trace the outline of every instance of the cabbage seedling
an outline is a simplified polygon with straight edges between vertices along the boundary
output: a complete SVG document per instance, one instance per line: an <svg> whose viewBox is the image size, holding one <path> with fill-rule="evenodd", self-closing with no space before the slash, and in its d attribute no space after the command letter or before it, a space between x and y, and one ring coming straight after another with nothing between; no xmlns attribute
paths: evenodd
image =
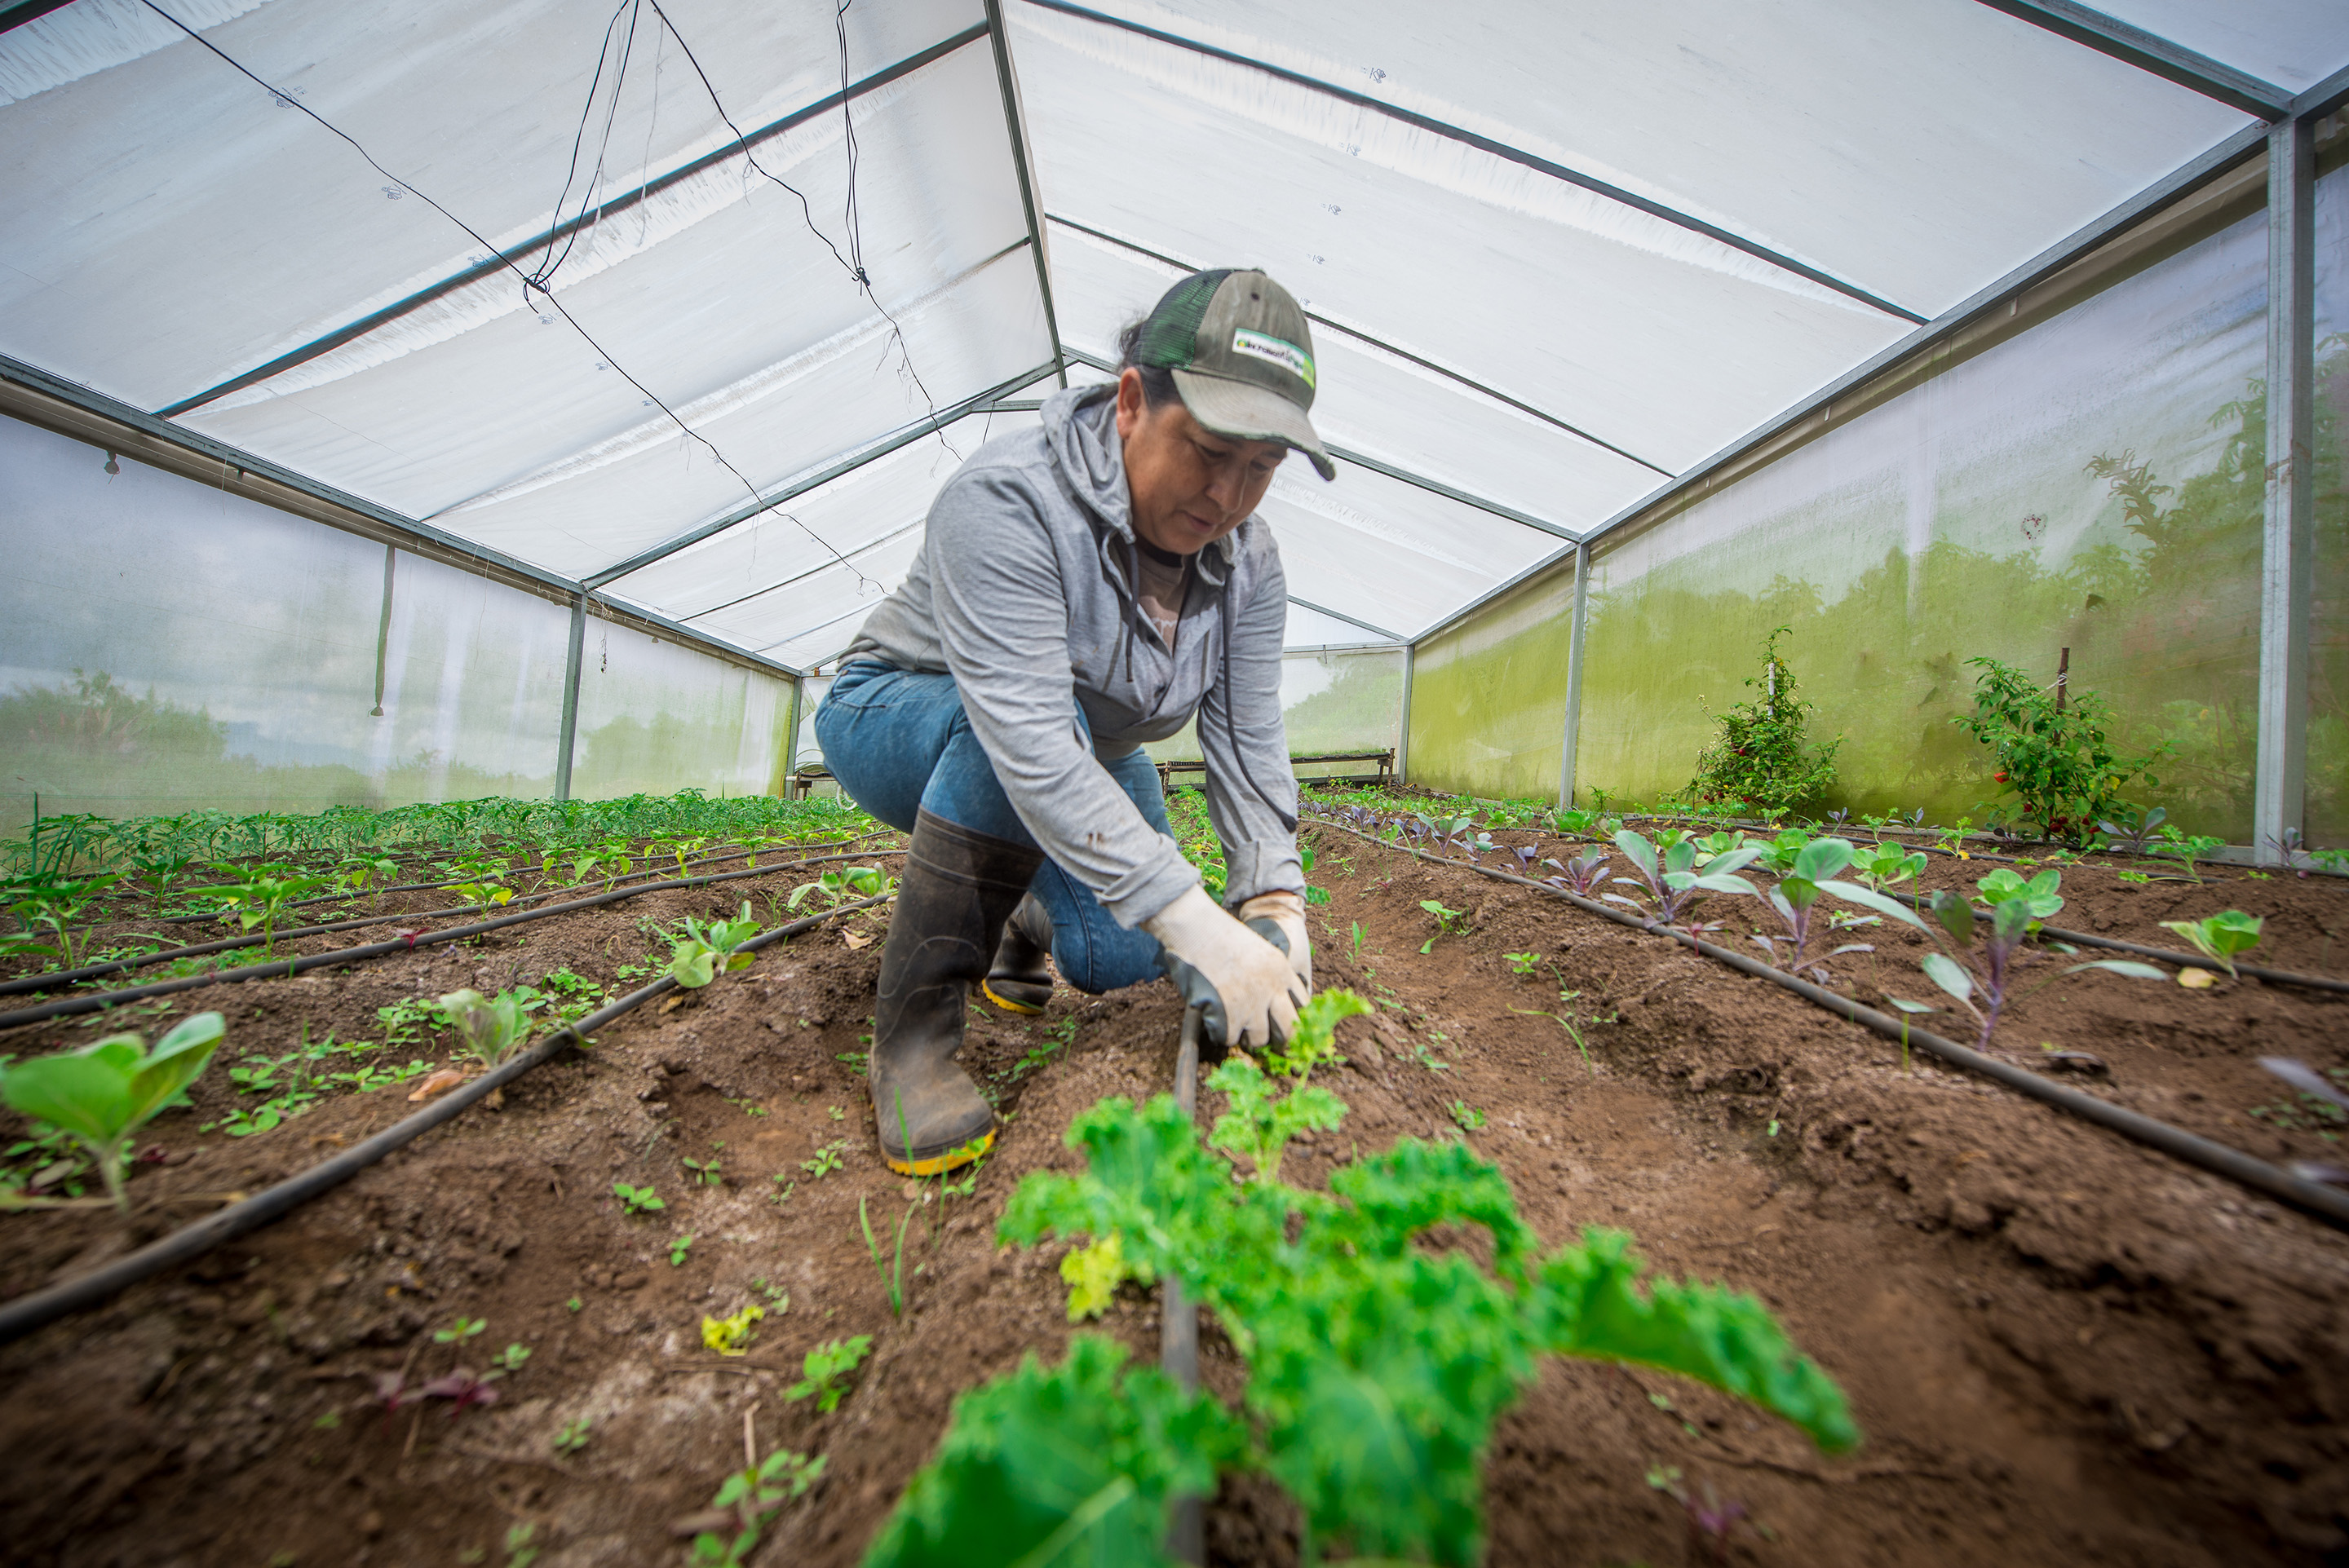
<svg viewBox="0 0 2349 1568"><path fill-rule="evenodd" d="M2186 835L2171 824L2162 830L2162 841L2151 850L2153 855L2177 859L2189 877L2199 883L2202 879L2196 868L2199 861L2225 844L2224 839L2204 835Z"/></svg>
<svg viewBox="0 0 2349 1568"><path fill-rule="evenodd" d="M1878 843L1868 850L1857 852L1851 866L1865 885L1879 891L1885 886L1913 879L1926 869L1929 861L1922 851L1909 851L1904 845L1894 843Z"/></svg>
<svg viewBox="0 0 2349 1568"><path fill-rule="evenodd" d="M2264 921L2235 910L2227 910L2197 922L2161 922L2163 927L2176 933L2198 951L2223 966L2230 976L2237 975L2233 955L2255 946L2261 939Z"/></svg>
<svg viewBox="0 0 2349 1568"><path fill-rule="evenodd" d="M2033 922L2042 921L2061 911L2065 902L2057 892L2061 873L2054 869L2042 870L2026 882L2017 872L2001 867L1977 882L1976 886L1984 903L1994 908L2011 900L2022 900Z"/></svg>
<svg viewBox="0 0 2349 1568"><path fill-rule="evenodd" d="M1967 1009L1981 1025L1976 1048L1987 1049L2002 1011L2013 997L2014 973L2027 944L2032 919L2029 898L2009 897L1992 906L1991 930L1977 945L1977 921L1970 902L1944 888L1934 892L1929 908L1935 921L1955 943L1966 964L1938 951L1921 960L1927 977ZM2162 970L2139 963L2106 959L2070 965L2042 984L2094 968L2133 978L2160 980L2168 977Z"/></svg>
<svg viewBox="0 0 2349 1568"><path fill-rule="evenodd" d="M1767 894L1767 902L1785 922L1789 934L1780 939L1756 934L1752 939L1778 962L1778 942L1786 942L1789 950L1785 966L1789 973L1802 970L1814 908L1823 895L1830 895L1922 928L1922 923L1905 905L1878 892L1834 879L1856 858L1855 845L1841 838L1819 838L1803 846L1787 873ZM1830 955L1872 950L1868 944L1853 944L1836 948ZM1813 973L1824 976L1824 970L1814 967Z"/></svg>
<svg viewBox="0 0 2349 1568"><path fill-rule="evenodd" d="M817 881L796 888L786 902L786 908L796 910L811 894L821 893L830 908L859 899L879 897L894 891L896 882L880 867L851 867L821 873Z"/></svg>
<svg viewBox="0 0 2349 1568"><path fill-rule="evenodd" d="M462 1047L492 1069L506 1061L529 1033L529 1021L516 992L502 992L495 999L485 999L476 991L467 989L440 996L439 1006L459 1035Z"/></svg>
<svg viewBox="0 0 2349 1568"><path fill-rule="evenodd" d="M134 1134L167 1106L179 1099L209 1064L224 1033L224 1020L217 1011L191 1016L172 1029L150 1051L138 1034L116 1034L75 1052L37 1057L10 1067L0 1082L0 1096L19 1113L48 1122L75 1138L89 1150L119 1210L129 1210L123 1174L124 1159Z"/></svg>
<svg viewBox="0 0 2349 1568"><path fill-rule="evenodd" d="M1444 934L1467 934L1467 912L1447 908L1438 900L1420 900L1420 907L1435 919L1438 928L1437 934L1429 938L1419 951L1423 955L1431 952L1435 943Z"/></svg>
<svg viewBox="0 0 2349 1568"><path fill-rule="evenodd" d="M683 919L678 931L664 934L672 946L669 975L681 987L697 988L709 985L718 973L738 971L754 962L754 954L739 951L742 944L760 933L760 923L750 916L747 900L734 919L714 921L706 925L689 916Z"/></svg>
<svg viewBox="0 0 2349 1568"><path fill-rule="evenodd" d="M1757 894L1755 885L1734 874L1762 857L1764 851L1753 845L1701 860L1698 844L1683 836L1665 835L1671 841L1662 849L1638 832L1627 829L1617 830L1613 841L1640 873L1640 880L1620 877L1610 879L1619 885L1645 889L1655 901L1654 917L1668 924L1684 923L1707 892ZM1649 913L1647 906L1636 899L1610 892L1602 897Z"/></svg>

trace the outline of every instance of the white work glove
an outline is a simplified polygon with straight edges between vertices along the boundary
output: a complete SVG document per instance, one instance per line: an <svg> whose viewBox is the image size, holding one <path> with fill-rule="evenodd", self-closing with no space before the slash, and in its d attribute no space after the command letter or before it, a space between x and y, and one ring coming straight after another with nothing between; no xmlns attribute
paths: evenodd
<svg viewBox="0 0 2349 1568"><path fill-rule="evenodd" d="M1311 949L1305 919L1305 904L1301 894L1285 890L1264 892L1245 902L1237 912L1238 920L1272 940L1272 934L1268 925L1280 934L1274 945L1285 947L1295 974L1309 995L1312 985Z"/></svg>
<svg viewBox="0 0 2349 1568"><path fill-rule="evenodd" d="M1298 1007L1307 1000L1307 991L1280 949L1220 907L1195 884L1142 926L1163 944L1162 965L1189 1005L1201 1007L1210 1043L1221 1048L1261 1049L1284 1042L1294 1027Z"/></svg>

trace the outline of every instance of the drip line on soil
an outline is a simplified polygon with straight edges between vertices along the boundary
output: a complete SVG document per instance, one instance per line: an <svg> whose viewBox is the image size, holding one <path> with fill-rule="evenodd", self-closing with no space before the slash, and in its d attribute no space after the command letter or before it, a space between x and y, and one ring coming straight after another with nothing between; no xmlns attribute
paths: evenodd
<svg viewBox="0 0 2349 1568"><path fill-rule="evenodd" d="M2230 972L2225 963L2204 955L2167 950L2126 941L2042 924L2040 934L2057 941L2127 953L2167 962L2176 966L2198 968L2222 974ZM2349 980L2271 969L2237 962L2231 974L2251 976L2265 981L2349 995ZM1912 908L1922 909L1927 906L1912 896L1888 890L1889 895ZM1989 912L1977 907L1976 916L1987 920Z"/></svg>
<svg viewBox="0 0 2349 1568"><path fill-rule="evenodd" d="M1547 894L1615 923L1667 938L1747 975L1773 983L1887 1037L1904 1041L1945 1061L2275 1198L2344 1230L2349 1230L2349 1193L2299 1178L2266 1161L2099 1098L2052 1083L2036 1074L1929 1032L1738 953L1702 941L1692 934L1513 873L1454 861L1378 839L1340 823L1324 820L1318 823L1424 861L1465 870Z"/></svg>
<svg viewBox="0 0 2349 1568"><path fill-rule="evenodd" d="M713 854L692 858L690 864L700 866L721 863L762 852L789 852L793 850L842 848L873 838L892 835L897 830L885 829L831 842L745 850L724 855ZM481 880L460 877L443 881L389 885L375 891L379 894L415 891L429 891L467 884ZM154 916L145 924L186 923L221 919L222 912L214 911ZM346 892L292 902L283 906L288 910L342 901L351 895ZM231 883L205 884L182 890L183 897L238 885ZM86 935L104 928L102 924L94 923L82 931ZM654 871L629 873L633 876L654 875ZM118 925L128 922L110 922ZM530 897L543 896L536 892Z"/></svg>
<svg viewBox="0 0 2349 1568"><path fill-rule="evenodd" d="M109 1008L123 1003L215 985L290 976L316 968L369 960L433 944L464 939L558 914L593 908L654 892L697 887L749 877L766 876L821 861L870 858L865 854L819 857L759 868L647 883L461 926L336 951L73 997L0 1014L0 1029ZM870 856L897 855L902 850L870 851Z"/></svg>
<svg viewBox="0 0 2349 1568"><path fill-rule="evenodd" d="M592 1033L678 986L673 977L665 975L556 1032L481 1076L432 1101L426 1108L312 1168L177 1231L97 1270L0 1305L0 1344L10 1343L68 1314L95 1306L129 1285L260 1227L323 1194L577 1043L589 1043ZM822 912L751 938L737 951L756 951L833 919L888 903L891 893Z"/></svg>
<svg viewBox="0 0 2349 1568"><path fill-rule="evenodd" d="M1162 1281L1161 1367L1185 1394L1195 1390L1198 1384L1198 1311L1187 1301L1178 1279L1169 1273ZM1203 1013L1199 1007L1186 1007L1181 1027L1174 1075L1174 1095L1185 1116L1195 1120ZM1205 1563L1202 1501L1196 1495L1182 1494L1173 1500L1166 1545L1167 1554L1182 1563L1197 1564Z"/></svg>
<svg viewBox="0 0 2349 1568"><path fill-rule="evenodd" d="M290 929L262 935L246 934L57 972L43 972L0 982L0 995L36 993L112 974L262 944L410 920L429 920L473 912L482 905L470 904L438 910L376 915ZM864 858L866 853L882 854L895 851L875 851L824 856L809 856L758 870L790 870L797 866ZM707 857L692 861L696 867L724 863L763 850L730 855ZM507 909L558 895L543 890L519 897L502 907ZM658 872L647 872L615 879L605 891ZM839 841L843 846L896 831L889 830ZM451 884L416 884L409 889L387 888L381 892L413 891ZM172 919L214 919L215 915L176 917ZM807 845L807 848L834 848L840 845ZM647 890L630 886L631 892Z"/></svg>

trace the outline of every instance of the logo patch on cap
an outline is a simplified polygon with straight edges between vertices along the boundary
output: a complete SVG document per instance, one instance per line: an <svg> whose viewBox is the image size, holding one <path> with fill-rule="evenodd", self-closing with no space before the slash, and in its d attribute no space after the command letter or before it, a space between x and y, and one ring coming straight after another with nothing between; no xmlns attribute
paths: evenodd
<svg viewBox="0 0 2349 1568"><path fill-rule="evenodd" d="M1234 353L1256 357L1276 365L1302 379L1309 388L1317 385L1312 357L1297 345L1251 329L1239 328L1235 331L1232 347Z"/></svg>

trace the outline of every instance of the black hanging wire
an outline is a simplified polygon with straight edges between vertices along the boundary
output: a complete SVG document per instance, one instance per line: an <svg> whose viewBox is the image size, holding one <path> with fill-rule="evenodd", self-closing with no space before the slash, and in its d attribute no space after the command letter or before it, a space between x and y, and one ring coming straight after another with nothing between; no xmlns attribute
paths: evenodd
<svg viewBox="0 0 2349 1568"><path fill-rule="evenodd" d="M353 149L378 174L420 200L464 232L521 281L526 308L531 308L529 296L535 292L597 355L686 435L700 444L747 490L760 512L773 511L789 520L855 577L861 593L867 586L878 591L882 585L864 573L853 561L793 514L775 507L709 439L692 428L660 397L626 369L567 310L551 290L521 270L512 259L437 201L385 168L361 143L292 95L279 91L153 0L141 0L142 4L284 105L296 108Z"/></svg>
<svg viewBox="0 0 2349 1568"><path fill-rule="evenodd" d="M595 201L602 187L605 166L643 0L622 0L607 24L595 72L581 113L564 182L554 201L546 253L529 281L542 289L548 287L577 242L590 201ZM627 19L595 164L580 199L573 227L565 235L562 211L578 177L580 156L605 69L611 59L614 37L624 14ZM560 255L555 251L557 234L564 234ZM601 202L595 202L600 222Z"/></svg>

